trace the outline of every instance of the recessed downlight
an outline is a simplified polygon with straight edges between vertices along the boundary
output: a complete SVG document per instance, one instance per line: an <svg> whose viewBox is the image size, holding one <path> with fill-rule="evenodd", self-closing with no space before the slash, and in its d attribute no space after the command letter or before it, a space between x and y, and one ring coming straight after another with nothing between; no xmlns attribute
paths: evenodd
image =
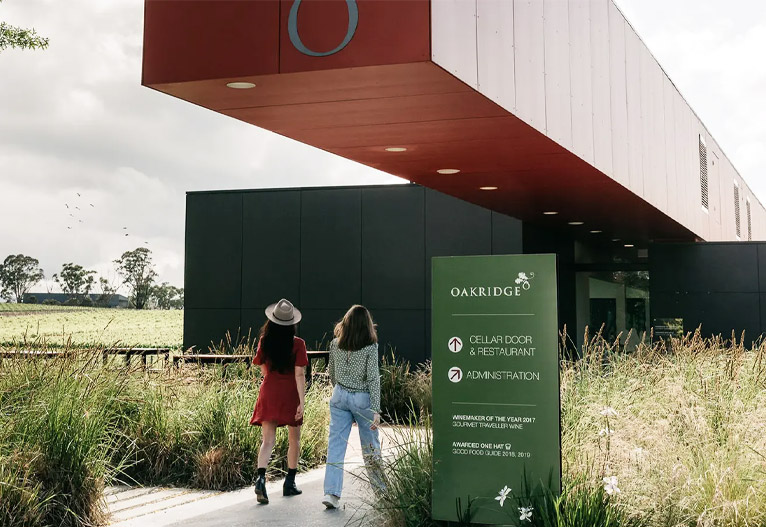
<svg viewBox="0 0 766 527"><path fill-rule="evenodd" d="M591 234L595 234L602 233L602 231L600 230L591 230L590 232Z"/></svg>
<svg viewBox="0 0 766 527"><path fill-rule="evenodd" d="M235 89L250 89L255 87L256 85L254 83L248 82L231 82L226 84L227 87Z"/></svg>
<svg viewBox="0 0 766 527"><path fill-rule="evenodd" d="M447 169L439 169L438 168L437 173L441 174L446 175L456 174L460 172L460 170L458 169L445 168Z"/></svg>
<svg viewBox="0 0 766 527"><path fill-rule="evenodd" d="M555 215L560 214L556 211L546 211L542 213L545 215Z"/></svg>
<svg viewBox="0 0 766 527"><path fill-rule="evenodd" d="M496 190L499 188L495 186L483 186L478 188L481 190L486 191L491 191Z"/></svg>
<svg viewBox="0 0 766 527"><path fill-rule="evenodd" d="M403 147L389 147L385 148L385 151L390 152L403 152L407 151L407 148Z"/></svg>
<svg viewBox="0 0 766 527"><path fill-rule="evenodd" d="M583 225L585 223L582 221L571 221L567 223L570 225L575 226Z"/></svg>
<svg viewBox="0 0 766 527"><path fill-rule="evenodd" d="M634 244L624 244L624 247L629 248L635 247L634 246Z"/></svg>

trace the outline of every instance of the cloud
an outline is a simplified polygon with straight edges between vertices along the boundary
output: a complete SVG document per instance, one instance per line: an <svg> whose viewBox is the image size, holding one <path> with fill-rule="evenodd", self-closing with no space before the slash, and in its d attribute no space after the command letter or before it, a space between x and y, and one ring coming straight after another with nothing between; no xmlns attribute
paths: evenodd
<svg viewBox="0 0 766 527"><path fill-rule="evenodd" d="M396 182L396 178L140 86L143 17L143 2L132 0L71 0L65 3L48 0L6 0L0 9L0 18L16 25L36 28L39 33L50 38L50 48L39 52L8 50L1 55L4 82L0 83L0 181L4 205L0 213L0 255L23 252L39 259L48 276L60 270L63 263L72 261L105 274L113 274L112 261L126 251L144 245L152 249L160 279L181 286L183 279L185 191L198 190ZM78 191L89 204L73 218L65 204L75 205Z"/></svg>
<svg viewBox="0 0 766 527"><path fill-rule="evenodd" d="M140 86L143 15L143 2L136 0L6 0L0 4L0 18L17 26L34 27L51 41L48 51L5 51L0 58L0 191L4 200L0 213L0 256L21 252L39 258L48 276L60 270L62 263L72 261L106 274L113 272L111 261L148 240L162 281L183 284L184 209L185 191L194 190L379 183L396 183L399 179ZM719 2L682 0L619 0L619 5L756 193L766 202L766 151L766 121L759 118L766 113L766 64L758 55L766 46L766 3L733 0L722 10ZM73 222L64 205L75 200L77 191L92 204ZM121 227L130 227L126 238Z"/></svg>

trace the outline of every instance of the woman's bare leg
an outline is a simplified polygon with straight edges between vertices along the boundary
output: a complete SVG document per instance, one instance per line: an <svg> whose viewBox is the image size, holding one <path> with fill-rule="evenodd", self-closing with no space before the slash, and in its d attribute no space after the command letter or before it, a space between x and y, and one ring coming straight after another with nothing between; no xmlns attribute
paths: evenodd
<svg viewBox="0 0 766 527"><path fill-rule="evenodd" d="M288 469L297 469L300 453L300 438L301 430L300 426L296 427L288 426L288 437L289 441L288 454Z"/></svg>
<svg viewBox="0 0 766 527"><path fill-rule="evenodd" d="M276 422L262 422L262 441L258 457L258 468L267 468L276 440Z"/></svg>

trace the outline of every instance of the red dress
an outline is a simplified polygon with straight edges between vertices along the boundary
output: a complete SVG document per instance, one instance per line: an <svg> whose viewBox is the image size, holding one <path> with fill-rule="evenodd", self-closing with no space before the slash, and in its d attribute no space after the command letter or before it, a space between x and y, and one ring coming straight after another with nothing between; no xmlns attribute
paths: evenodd
<svg viewBox="0 0 766 527"><path fill-rule="evenodd" d="M278 426L301 426L304 419L295 420L295 415L300 401L297 390L297 385L294 370L291 368L288 374L281 374L275 371L268 370L262 382L253 414L250 420L250 424L259 426L264 422L274 421ZM308 362L305 340L294 336L293 347L294 366L299 367L305 367ZM256 366L266 364L260 341L253 362Z"/></svg>

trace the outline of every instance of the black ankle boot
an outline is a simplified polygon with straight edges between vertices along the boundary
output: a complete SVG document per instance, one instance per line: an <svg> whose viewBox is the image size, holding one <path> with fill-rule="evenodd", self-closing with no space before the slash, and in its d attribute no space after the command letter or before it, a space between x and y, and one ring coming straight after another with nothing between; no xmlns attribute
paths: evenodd
<svg viewBox="0 0 766 527"><path fill-rule="evenodd" d="M288 480L286 479L283 485L283 496L291 496L298 495L302 494L302 491L298 489L296 485L294 480Z"/></svg>
<svg viewBox="0 0 766 527"><path fill-rule="evenodd" d="M268 504L269 500L267 495L266 486L265 476L260 475L256 478L254 491L257 497L257 502L264 504Z"/></svg>

